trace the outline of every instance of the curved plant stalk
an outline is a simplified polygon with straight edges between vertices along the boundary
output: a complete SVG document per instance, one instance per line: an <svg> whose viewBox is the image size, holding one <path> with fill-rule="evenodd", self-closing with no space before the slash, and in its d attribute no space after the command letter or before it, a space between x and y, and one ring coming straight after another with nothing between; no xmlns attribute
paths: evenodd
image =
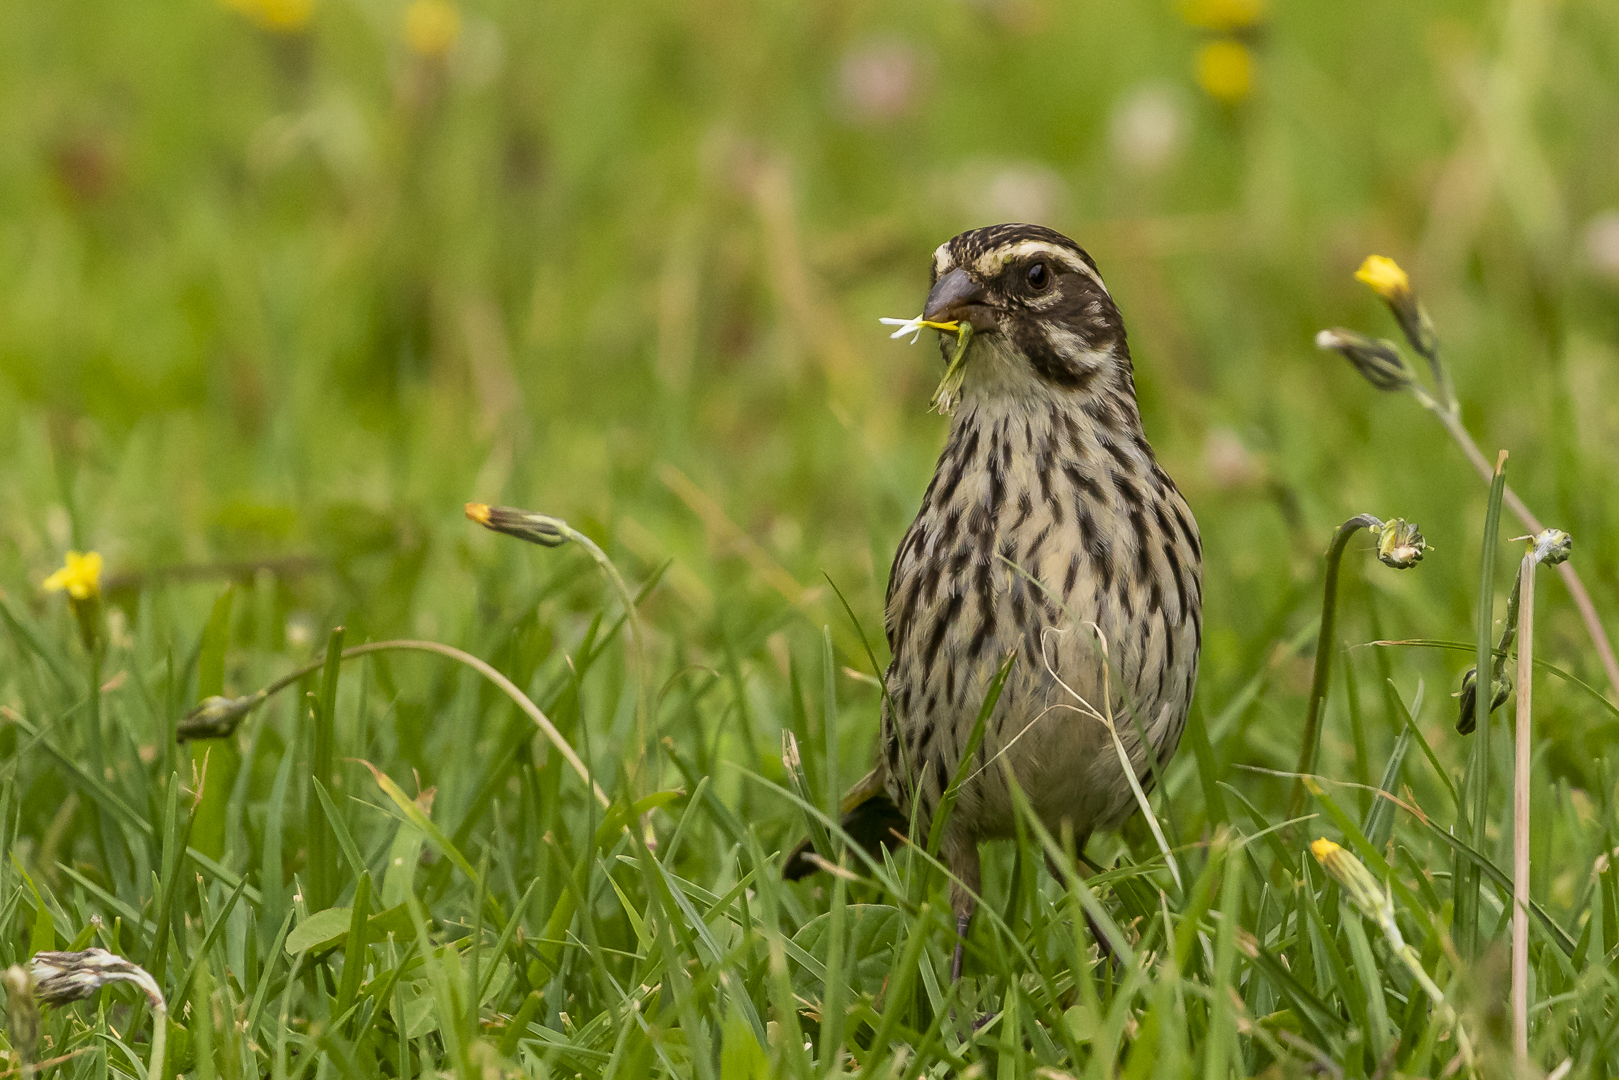
<svg viewBox="0 0 1619 1080"><path fill-rule="evenodd" d="M645 766L650 738L650 696L644 638L634 597L613 562L595 542L560 518L515 508L467 502L465 509L468 518L490 530L546 547L557 547L570 541L584 548L611 582L625 611L630 640L629 661L634 670L637 699L637 734L640 764Z"/></svg>
<svg viewBox="0 0 1619 1080"><path fill-rule="evenodd" d="M1329 686L1336 618L1337 586L1342 555L1349 539L1361 527L1379 533L1379 557L1386 565L1404 570L1419 562L1427 546L1416 527L1402 519L1393 519L1386 523L1371 514L1358 514L1336 528L1326 555L1326 574L1321 621L1318 635L1313 676L1303 740L1287 817L1291 819L1299 816L1305 801L1304 777L1314 771L1319 738L1322 711Z"/></svg>
<svg viewBox="0 0 1619 1080"><path fill-rule="evenodd" d="M601 806L608 807L611 802L593 778L587 766L537 705L503 674L481 659L455 647L432 641L400 639L359 645L342 650L339 658L346 660L371 653L389 651L424 651L450 658L472 668L502 691L525 712L579 776L588 784ZM177 733L178 740L227 737L253 711L269 698L324 665L324 657L298 668L254 693L237 698L209 697L178 722Z"/></svg>

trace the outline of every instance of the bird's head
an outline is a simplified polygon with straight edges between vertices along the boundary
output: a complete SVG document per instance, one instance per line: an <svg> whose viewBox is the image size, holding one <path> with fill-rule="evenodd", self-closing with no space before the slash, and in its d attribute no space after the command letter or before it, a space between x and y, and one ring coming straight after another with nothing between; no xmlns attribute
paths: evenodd
<svg viewBox="0 0 1619 1080"><path fill-rule="evenodd" d="M933 255L932 286L923 317L930 322L964 321L974 330L966 365L966 392L1086 396L1126 386L1134 396L1123 321L1092 259L1075 242L1054 230L1033 224L1005 224L964 232L939 247ZM947 351L952 342L942 339L941 347Z"/></svg>

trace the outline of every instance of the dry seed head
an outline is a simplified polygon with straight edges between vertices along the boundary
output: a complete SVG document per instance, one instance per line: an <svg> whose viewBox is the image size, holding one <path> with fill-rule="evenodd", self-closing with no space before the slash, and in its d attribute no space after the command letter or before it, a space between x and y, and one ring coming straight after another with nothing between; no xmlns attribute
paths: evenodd
<svg viewBox="0 0 1619 1080"><path fill-rule="evenodd" d="M104 986L113 982L124 981L134 983L145 993L154 1010L166 1012L166 1004L161 990L153 977L142 968L101 948L91 948L80 952L38 952L31 960L32 975L36 981L39 1000L49 1004L60 1004L90 997Z"/></svg>
<svg viewBox="0 0 1619 1080"><path fill-rule="evenodd" d="M1345 357L1367 381L1377 389L1384 391L1398 391L1410 386L1414 380L1413 373L1393 342L1383 339L1376 339L1341 327L1320 331L1315 338L1316 347L1325 351L1336 351Z"/></svg>
<svg viewBox="0 0 1619 1080"><path fill-rule="evenodd" d="M1534 538L1534 556L1536 561L1548 565L1556 565L1566 561L1570 557L1572 549L1572 537L1565 532L1555 529L1547 529Z"/></svg>
<svg viewBox="0 0 1619 1080"><path fill-rule="evenodd" d="M1420 562L1428 546L1416 524L1397 517L1386 522L1379 528L1378 557L1384 564L1396 569L1408 569Z"/></svg>

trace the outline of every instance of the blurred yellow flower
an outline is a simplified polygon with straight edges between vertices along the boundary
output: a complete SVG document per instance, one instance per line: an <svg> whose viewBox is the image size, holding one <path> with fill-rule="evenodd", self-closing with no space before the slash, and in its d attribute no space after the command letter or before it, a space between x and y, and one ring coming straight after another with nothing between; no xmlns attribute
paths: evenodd
<svg viewBox="0 0 1619 1080"><path fill-rule="evenodd" d="M1235 40L1221 39L1209 42L1200 48L1196 60L1196 76L1198 84L1209 96L1225 105L1233 105L1247 98L1252 92L1255 74L1255 62L1252 52L1247 45Z"/></svg>
<svg viewBox="0 0 1619 1080"><path fill-rule="evenodd" d="M455 46L461 32L461 17L457 8L446 0L414 0L406 11L404 25L405 40L411 50L421 56L432 59L442 58Z"/></svg>
<svg viewBox="0 0 1619 1080"><path fill-rule="evenodd" d="M1356 279L1365 283L1386 301L1393 303L1410 293L1409 277L1392 259L1378 255L1369 255L1355 274Z"/></svg>
<svg viewBox="0 0 1619 1080"><path fill-rule="evenodd" d="M70 550L66 555L65 565L49 576L42 585L46 591L67 591L73 601L83 601L99 595L103 558L98 552L81 553Z"/></svg>
<svg viewBox="0 0 1619 1080"><path fill-rule="evenodd" d="M1188 24L1200 28L1218 31L1229 31L1253 26L1261 21L1265 13L1264 0L1184 0L1180 5L1181 18Z"/></svg>
<svg viewBox="0 0 1619 1080"><path fill-rule="evenodd" d="M291 35L303 32L310 25L313 9L313 0L223 0L226 6L238 12L262 28L272 32Z"/></svg>

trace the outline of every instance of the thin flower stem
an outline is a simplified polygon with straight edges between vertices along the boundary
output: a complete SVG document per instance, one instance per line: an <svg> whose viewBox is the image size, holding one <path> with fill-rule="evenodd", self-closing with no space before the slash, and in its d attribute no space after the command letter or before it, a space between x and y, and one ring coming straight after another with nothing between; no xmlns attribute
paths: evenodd
<svg viewBox="0 0 1619 1080"><path fill-rule="evenodd" d="M1298 817L1304 804L1305 792L1303 777L1314 771L1322 708L1329 687L1336 615L1337 586L1342 555L1350 537L1357 529L1382 526L1382 520L1368 514L1360 514L1348 520L1336 529L1326 556L1326 576L1321 619L1305 731L1288 814L1289 819Z"/></svg>
<svg viewBox="0 0 1619 1080"><path fill-rule="evenodd" d="M1596 609L1577 572L1570 562L1564 562L1557 568L1574 601L1602 663L1610 688L1610 696L1619 691L1619 663ZM1494 470L1456 414L1448 411L1429 399L1422 402L1441 422L1485 481L1490 482ZM1508 486L1503 492L1503 501L1528 531L1538 535L1545 528L1512 489Z"/></svg>
<svg viewBox="0 0 1619 1080"><path fill-rule="evenodd" d="M472 668L495 685L526 713L574 770L591 788L597 800L604 808L610 806L610 801L572 747L533 701L505 676L483 660L464 651L441 643L422 640L399 639L352 646L342 651L339 658L345 660L375 652L390 651L425 651L447 657ZM295 669L250 696L252 700L242 711L242 715L256 708L270 697L323 666L325 662L323 657Z"/></svg>
<svg viewBox="0 0 1619 1080"><path fill-rule="evenodd" d="M163 1080L165 1073L166 1043L168 1016L166 1008L156 1008L153 1013L154 1025L150 1048L147 1080Z"/></svg>
<svg viewBox="0 0 1619 1080"><path fill-rule="evenodd" d="M602 549L585 535L558 518L557 526L563 535L586 550L610 580L618 595L625 612L629 630L637 690L638 740L643 763L647 758L649 747L649 733L651 724L645 642L634 597L615 565Z"/></svg>
<svg viewBox="0 0 1619 1080"><path fill-rule="evenodd" d="M1514 894L1511 953L1511 997L1514 1055L1521 1070L1528 1065L1528 943L1530 847L1530 785L1532 738L1532 695L1534 571L1539 558L1535 547L1523 557L1519 574L1521 597L1518 617L1516 730L1513 791L1514 798L1513 851L1514 870L1513 879Z"/></svg>

